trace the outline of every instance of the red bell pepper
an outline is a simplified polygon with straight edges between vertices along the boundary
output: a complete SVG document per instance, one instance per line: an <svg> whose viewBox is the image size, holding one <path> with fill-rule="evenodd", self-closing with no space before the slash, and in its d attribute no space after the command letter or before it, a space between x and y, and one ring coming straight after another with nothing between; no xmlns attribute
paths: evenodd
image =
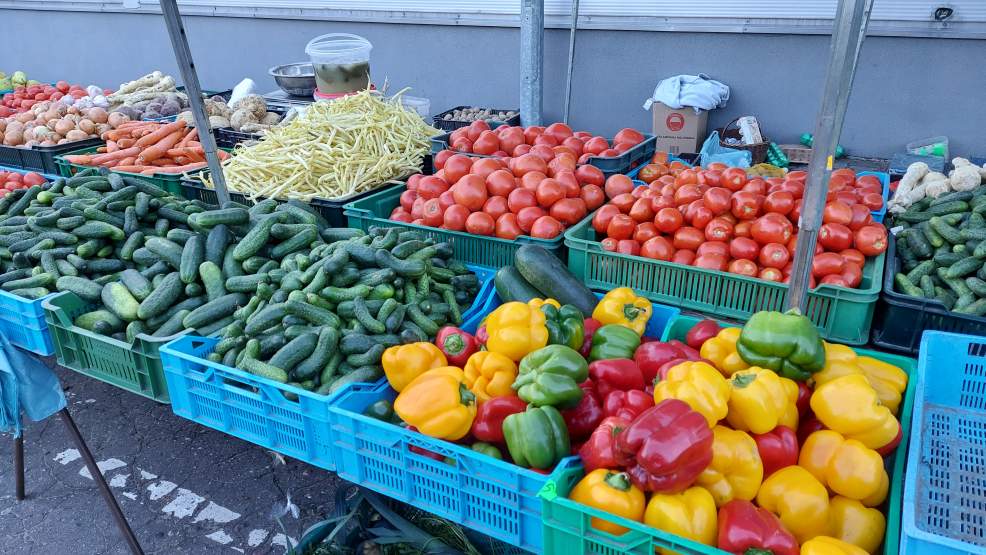
<svg viewBox="0 0 986 555"><path fill-rule="evenodd" d="M586 380L580 384L583 394L581 401L574 408L562 410L561 413L567 425L570 441L581 441L590 436L604 418L602 404L596 392L596 386L592 380Z"/></svg>
<svg viewBox="0 0 986 555"><path fill-rule="evenodd" d="M475 336L477 342L482 345L486 344L489 338L487 330L485 324L478 327Z"/></svg>
<svg viewBox="0 0 986 555"><path fill-rule="evenodd" d="M707 340L717 335L721 329L720 325L715 320L707 319L703 319L692 327L686 334L686 341L687 345L694 349L700 349L703 343Z"/></svg>
<svg viewBox="0 0 986 555"><path fill-rule="evenodd" d="M409 445L408 447L409 451L436 461L443 461L447 458L445 456L414 445ZM407 426L408 431L418 432L417 428L413 426Z"/></svg>
<svg viewBox="0 0 986 555"><path fill-rule="evenodd" d="M897 448L900 443L902 439L902 429L898 423L898 433L893 440L889 443L883 446L876 450L881 456L886 457L890 455Z"/></svg>
<svg viewBox="0 0 986 555"><path fill-rule="evenodd" d="M479 406L471 428L472 435L479 441L494 443L504 443L504 438L502 427L504 419L509 415L524 412L527 408L527 403L516 396L510 396L494 397Z"/></svg>
<svg viewBox="0 0 986 555"><path fill-rule="evenodd" d="M798 395L796 401L796 407L798 408L799 418L804 419L810 409L810 399L813 392L806 382L800 381L796 381L798 388Z"/></svg>
<svg viewBox="0 0 986 555"><path fill-rule="evenodd" d="M689 360L696 360L700 358L698 352L679 341L674 340L667 342L651 342L641 344L634 353L634 359L640 370L646 384L652 384L660 369L666 363L680 359Z"/></svg>
<svg viewBox="0 0 986 555"><path fill-rule="evenodd" d="M804 443L808 436L817 431L825 429L825 426L812 414L810 412L807 418L801 420L797 432L798 441L800 445Z"/></svg>
<svg viewBox="0 0 986 555"><path fill-rule="evenodd" d="M756 443L763 466L763 473L764 479L774 472L784 467L798 465L799 447L797 435L793 429L780 425L765 434L751 434Z"/></svg>
<svg viewBox="0 0 986 555"><path fill-rule="evenodd" d="M602 325L599 321L593 318L586 318L584 321L584 337L583 344L579 352L584 356L582 357L588 358L590 353L592 342L592 338L594 334Z"/></svg>
<svg viewBox="0 0 986 555"><path fill-rule="evenodd" d="M604 399L608 397L609 393L615 391L643 390L645 385L642 373L634 360L627 358L598 360L589 364L589 376L593 381L600 398Z"/></svg>
<svg viewBox="0 0 986 555"><path fill-rule="evenodd" d="M476 338L471 334L453 326L445 326L440 329L436 336L435 343L446 357L449 365L461 368L464 367L467 361L471 355L478 351L478 344Z"/></svg>
<svg viewBox="0 0 986 555"><path fill-rule="evenodd" d="M625 429L617 437L614 451L618 463L627 470L634 485L647 492L675 493L682 491L689 487L712 460L713 435L704 416L690 408L688 404L678 399L667 399L643 412Z"/></svg>
<svg viewBox="0 0 986 555"><path fill-rule="evenodd" d="M654 406L654 401L653 396L638 390L632 390L628 391L614 391L607 395L603 403L603 413L605 417L616 416L632 421L639 415L648 409Z"/></svg>
<svg viewBox="0 0 986 555"><path fill-rule="evenodd" d="M593 470L600 468L615 469L619 467L615 456L614 447L616 436L631 424L628 420L618 417L606 417L579 450L578 453L582 460L587 474Z"/></svg>
<svg viewBox="0 0 986 555"><path fill-rule="evenodd" d="M746 500L734 499L721 507L718 516L718 547L725 551L739 555L754 554L799 555L800 551L799 544L793 535L785 529L779 518L772 513Z"/></svg>

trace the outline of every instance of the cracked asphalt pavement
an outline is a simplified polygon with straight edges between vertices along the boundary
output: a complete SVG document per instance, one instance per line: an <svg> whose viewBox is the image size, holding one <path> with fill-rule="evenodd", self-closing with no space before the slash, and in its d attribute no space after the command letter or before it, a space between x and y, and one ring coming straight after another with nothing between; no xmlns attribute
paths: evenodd
<svg viewBox="0 0 986 555"><path fill-rule="evenodd" d="M53 356L44 360L55 369L65 391L69 409L146 554L244 553L249 554L284 553L287 540L296 541L305 529L330 514L336 489L347 484L332 473L286 457L174 415L169 407L55 365ZM130 552L61 419L56 416L39 423L25 422L26 500L18 502L14 497L13 441L10 435L0 435L0 553L7 555L48 553L66 554L121 555ZM288 497L297 508L298 519L290 513L281 518L282 528L271 515L273 510L286 507Z"/></svg>

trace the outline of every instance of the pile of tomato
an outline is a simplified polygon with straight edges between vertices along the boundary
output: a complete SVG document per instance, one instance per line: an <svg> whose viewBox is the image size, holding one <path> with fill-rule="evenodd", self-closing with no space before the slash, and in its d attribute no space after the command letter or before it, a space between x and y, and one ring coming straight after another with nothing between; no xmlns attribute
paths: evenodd
<svg viewBox="0 0 986 555"><path fill-rule="evenodd" d="M57 100L67 95L78 98L88 95L84 87L77 85L71 85L65 81L59 81L55 85L43 84L17 87L13 92L4 94L0 102L0 117L7 117L11 115L28 111L36 103L48 100Z"/></svg>
<svg viewBox="0 0 986 555"><path fill-rule="evenodd" d="M606 250L781 282L788 282L797 240L797 225L800 215L806 176L805 172L791 171L783 178L750 178L742 168L728 168L720 164L711 164L705 169L674 169L658 164L648 164L637 175L648 184L638 187L625 175L610 176L604 186L609 202L593 214L592 225ZM839 169L832 173L823 219L816 244L812 272L812 286L823 284L853 288L859 287L866 258L882 254L887 248L887 230L873 221L871 212L883 208L882 184L876 176L858 176L850 169Z"/></svg>
<svg viewBox="0 0 986 555"><path fill-rule="evenodd" d="M449 145L452 150L459 152L506 157L518 157L533 151L538 147L553 149L557 147L564 147L574 155L578 164L586 164L592 156L606 158L617 157L645 140L644 135L632 128L621 129L613 138L612 144L604 137L581 131L574 131L565 123L554 123L547 126L531 126L525 127L503 125L492 130L484 120L478 120L466 127L457 129L450 134Z"/></svg>
<svg viewBox="0 0 986 555"><path fill-rule="evenodd" d="M47 180L41 175L34 172L30 172L23 174L15 172L7 172L0 169L0 198L4 197L10 192L19 189L23 189L46 182Z"/></svg>

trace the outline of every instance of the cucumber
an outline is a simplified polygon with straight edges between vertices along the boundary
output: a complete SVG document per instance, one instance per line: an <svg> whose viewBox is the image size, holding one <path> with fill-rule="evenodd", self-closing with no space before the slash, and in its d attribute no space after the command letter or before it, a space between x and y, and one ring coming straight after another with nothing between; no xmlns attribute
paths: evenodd
<svg viewBox="0 0 986 555"><path fill-rule="evenodd" d="M537 298L543 295L520 274L516 267L509 265L501 268L497 271L494 277L494 286L497 294L504 303L515 301L526 303L532 299Z"/></svg>
<svg viewBox="0 0 986 555"><path fill-rule="evenodd" d="M268 362L272 365L290 372L300 363L312 354L317 344L319 335L314 333L306 333L291 340L274 354Z"/></svg>
<svg viewBox="0 0 986 555"><path fill-rule="evenodd" d="M371 365L357 368L348 373L341 376L336 379L325 388L319 388L318 393L331 394L341 389L349 384L358 383L371 383L380 379L383 375L382 368L378 365Z"/></svg>
<svg viewBox="0 0 986 555"><path fill-rule="evenodd" d="M204 261L205 255L205 239L200 235L195 235L186 240L181 256L179 270L179 274L183 283L190 284L196 281L199 266Z"/></svg>
<svg viewBox="0 0 986 555"><path fill-rule="evenodd" d="M923 297L923 293L921 289L913 284L907 277L905 274L897 273L894 278L894 282L900 292L908 296Z"/></svg>
<svg viewBox="0 0 986 555"><path fill-rule="evenodd" d="M924 297L930 299L934 299L936 295L934 287L934 281L930 275L925 275L920 278L919 285L921 289L922 293ZM967 278L970 279L976 279L974 278ZM986 282L983 283L986 285Z"/></svg>
<svg viewBox="0 0 986 555"><path fill-rule="evenodd" d="M187 328L197 329L232 315L238 308L247 304L248 300L245 294L239 293L231 293L223 296L209 302L193 310L183 321L183 325Z"/></svg>
<svg viewBox="0 0 986 555"><path fill-rule="evenodd" d="M219 225L241 225L249 223L249 213L246 209L240 208L223 208L216 210L211 210L197 213L192 219L194 224L203 227L212 228Z"/></svg>
<svg viewBox="0 0 986 555"><path fill-rule="evenodd" d="M183 323L184 318L188 315L190 311L186 309L182 309L177 311L160 325L151 335L154 337L165 337L173 335L186 329Z"/></svg>
<svg viewBox="0 0 986 555"><path fill-rule="evenodd" d="M937 217L932 217L927 224L944 239L953 245L964 242L964 240L960 231L947 223L941 218ZM934 245L932 242L932 246L942 246L940 245Z"/></svg>
<svg viewBox="0 0 986 555"><path fill-rule="evenodd" d="M101 322L107 324L110 330L114 330L123 328L123 321L110 311L105 309L94 310L80 315L74 321L74 325L89 331L96 331L97 325Z"/></svg>
<svg viewBox="0 0 986 555"><path fill-rule="evenodd" d="M106 308L108 309L121 319L129 322L138 319L138 309L140 305L124 284L119 282L113 282L104 286L101 292L101 299Z"/></svg>
<svg viewBox="0 0 986 555"><path fill-rule="evenodd" d="M329 326L338 328L342 328L342 323L338 316L331 311L311 305L306 302L302 302L295 300L289 300L285 304L287 314L301 318L310 323L317 326Z"/></svg>
<svg viewBox="0 0 986 555"><path fill-rule="evenodd" d="M345 228L327 228L320 231L320 233L322 238L329 244L340 241L345 241L350 239L362 237L367 234L361 229Z"/></svg>
<svg viewBox="0 0 986 555"><path fill-rule="evenodd" d="M986 281L974 276L965 278L965 283L974 294L980 297L986 297Z"/></svg>
<svg viewBox="0 0 986 555"><path fill-rule="evenodd" d="M341 334L336 328L330 327L324 327L318 335L318 340L315 347L309 356L295 366L292 372L292 376L297 379L306 379L314 377L316 373L321 371L331 359L336 350Z"/></svg>
<svg viewBox="0 0 986 555"><path fill-rule="evenodd" d="M249 335L254 335L264 331L279 323L287 314L287 308L285 303L273 303L257 311L248 318L245 328L245 333Z"/></svg>
<svg viewBox="0 0 986 555"><path fill-rule="evenodd" d="M250 357L244 357L238 364L242 369L258 376L282 383L288 383L288 375L286 371L270 364L265 363Z"/></svg>
<svg viewBox="0 0 986 555"><path fill-rule="evenodd" d="M934 260L926 260L919 264L906 275L907 279L914 285L918 285L922 277L930 275L934 271L936 264Z"/></svg>
<svg viewBox="0 0 986 555"><path fill-rule="evenodd" d="M71 232L79 238L90 239L98 239L107 238L116 241L121 241L125 239L126 235L122 229L109 223L101 221L91 220L75 229Z"/></svg>
<svg viewBox="0 0 986 555"><path fill-rule="evenodd" d="M244 271L240 262L235 260L233 256L233 247L228 247L224 254L221 266L223 275L227 279L234 276L244 275Z"/></svg>
<svg viewBox="0 0 986 555"><path fill-rule="evenodd" d="M255 292L259 284L264 283L268 283L268 275L266 274L256 274L230 277L225 282L225 288L229 291L233 292L250 293Z"/></svg>
<svg viewBox="0 0 986 555"><path fill-rule="evenodd" d="M277 261L294 252L307 247L319 237L315 226L310 226L292 237L280 243L271 249L271 257Z"/></svg>
<svg viewBox="0 0 986 555"><path fill-rule="evenodd" d="M427 268L424 260L400 259L394 256L390 251L381 249L375 252L374 257L377 265L381 268L389 268L401 276L412 278L417 278L425 274Z"/></svg>
<svg viewBox="0 0 986 555"><path fill-rule="evenodd" d="M274 217L268 217L263 220L254 226L239 242L234 248L233 255L234 259L241 262L257 254L260 250L269 240L271 227L276 223Z"/></svg>
<svg viewBox="0 0 986 555"><path fill-rule="evenodd" d="M69 276L73 277L78 276L79 272L73 265L66 260L56 259L55 263L59 273L62 276Z"/></svg>
<svg viewBox="0 0 986 555"><path fill-rule="evenodd" d="M980 317L986 315L986 299L981 298L960 308L956 306L955 312L963 314L971 315Z"/></svg>
<svg viewBox="0 0 986 555"><path fill-rule="evenodd" d="M120 273L120 279L121 281L137 301L142 301L148 297L152 290L151 284L146 277L134 269L126 269Z"/></svg>
<svg viewBox="0 0 986 555"><path fill-rule="evenodd" d="M181 246L163 237L149 237L145 243L145 247L153 253L169 264L176 270L180 270L183 250Z"/></svg>
<svg viewBox="0 0 986 555"><path fill-rule="evenodd" d="M932 225L924 224L917 227L923 233L928 242L932 247L937 248L942 247L945 243L945 239L942 235L938 233Z"/></svg>
<svg viewBox="0 0 986 555"><path fill-rule="evenodd" d="M212 228L207 235L205 245L205 259L212 262L218 266L222 267L224 253L225 253L230 242L234 240L232 233L228 230L227 226L221 224Z"/></svg>
<svg viewBox="0 0 986 555"><path fill-rule="evenodd" d="M524 245L517 250L515 257L515 265L520 273L532 286L543 294L545 298L552 298L563 304L570 304L576 306L586 317L590 317L598 300L588 288L570 272L564 264L554 255L541 247L533 245Z"/></svg>
<svg viewBox="0 0 986 555"><path fill-rule="evenodd" d="M39 299L49 294L51 291L44 287L32 287L28 288L20 288L10 291L10 293L16 296L34 300Z"/></svg>
<svg viewBox="0 0 986 555"><path fill-rule="evenodd" d="M179 298L183 291L183 285L178 272L172 272L164 277L160 284L153 290L149 296L140 303L137 315L141 320L146 320L167 311Z"/></svg>
<svg viewBox="0 0 986 555"><path fill-rule="evenodd" d="M56 278L52 274L44 273L40 273L29 277L5 282L0 287L6 291L12 291L18 289L25 289L39 287L48 287L55 284Z"/></svg>
<svg viewBox="0 0 986 555"><path fill-rule="evenodd" d="M950 266L948 268L945 274L945 277L953 279L963 277L969 274L976 272L979 268L983 266L983 261L973 256L969 256Z"/></svg>
<svg viewBox="0 0 986 555"><path fill-rule="evenodd" d="M211 301L216 299L226 294L226 290L221 270L214 262L207 260L199 264L198 271L199 277L205 288L207 297Z"/></svg>
<svg viewBox="0 0 986 555"><path fill-rule="evenodd" d="M906 235L907 244L915 256L920 259L926 259L932 257L933 251L931 244L927 240L923 232L919 230L915 230ZM924 223L920 225L926 226L930 224Z"/></svg>

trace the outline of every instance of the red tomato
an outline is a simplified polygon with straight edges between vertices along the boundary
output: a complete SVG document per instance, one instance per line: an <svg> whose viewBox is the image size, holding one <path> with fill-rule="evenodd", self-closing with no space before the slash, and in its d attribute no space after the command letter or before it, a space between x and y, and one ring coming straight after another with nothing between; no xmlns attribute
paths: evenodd
<svg viewBox="0 0 986 555"><path fill-rule="evenodd" d="M527 154L531 152L531 145L524 143L517 146L511 151L509 151L512 157L519 157L523 155Z"/></svg>
<svg viewBox="0 0 986 555"><path fill-rule="evenodd" d="M862 266L848 260L847 259L841 276L849 288L857 288L860 284L862 280Z"/></svg>
<svg viewBox="0 0 986 555"><path fill-rule="evenodd" d="M529 153L513 159L514 166L512 170L515 176L522 177L527 173L532 172L539 172L544 175L547 170L547 165L545 161L534 153Z"/></svg>
<svg viewBox="0 0 986 555"><path fill-rule="evenodd" d="M768 243L762 247L758 259L761 266L779 269L783 268L790 261L790 254L786 247L782 244L774 243Z"/></svg>
<svg viewBox="0 0 986 555"><path fill-rule="evenodd" d="M750 229L751 237L760 244L775 243L786 244L789 240L794 231L793 226L789 220L780 214L772 213L767 213L754 221Z"/></svg>
<svg viewBox="0 0 986 555"><path fill-rule="evenodd" d="M621 213L617 207L608 204L602 207L594 213L592 220L593 227L598 234L606 234L608 226L613 217Z"/></svg>
<svg viewBox="0 0 986 555"><path fill-rule="evenodd" d="M856 186L859 188L868 187L877 188L882 190L883 184L881 180L877 176L873 175L867 175L863 176L856 177Z"/></svg>
<svg viewBox="0 0 986 555"><path fill-rule="evenodd" d="M883 207L883 198L881 194L877 193L867 193L862 196L861 201L863 205L864 205L872 211L880 211Z"/></svg>
<svg viewBox="0 0 986 555"><path fill-rule="evenodd" d="M517 215L510 213L506 213L497 218L495 225L495 233L496 237L504 239L512 240L523 234L523 232L518 223Z"/></svg>
<svg viewBox="0 0 986 555"><path fill-rule="evenodd" d="M594 166L588 165L581 165L576 169L575 174L580 184L584 185L589 184L593 184L602 187L604 186L606 179L602 171Z"/></svg>
<svg viewBox="0 0 986 555"><path fill-rule="evenodd" d="M840 274L830 274L825 276L821 279L819 283L824 284L831 285L839 287L849 287L849 286L844 277Z"/></svg>
<svg viewBox="0 0 986 555"><path fill-rule="evenodd" d="M706 240L703 232L693 227L681 227L674 233L673 246L677 249L685 249L694 251Z"/></svg>
<svg viewBox="0 0 986 555"><path fill-rule="evenodd" d="M404 209L405 211L410 212L412 206L414 201L418 196L416 192L412 190L407 190L402 192L399 199L400 207Z"/></svg>
<svg viewBox="0 0 986 555"><path fill-rule="evenodd" d="M674 178L674 185L679 186L690 184L697 184L698 182L697 172L692 169L684 169L677 174Z"/></svg>
<svg viewBox="0 0 986 555"><path fill-rule="evenodd" d="M701 200L695 200L687 208L685 214L685 219L689 222L692 227L703 230L715 216L712 211L707 208Z"/></svg>
<svg viewBox="0 0 986 555"><path fill-rule="evenodd" d="M812 261L812 273L817 279L831 274L841 274L845 267L845 259L835 253L827 252L821 254L815 255Z"/></svg>
<svg viewBox="0 0 986 555"><path fill-rule="evenodd" d="M452 194L451 190L442 193L438 198L440 204L443 210L447 209L450 205L456 204L454 197Z"/></svg>
<svg viewBox="0 0 986 555"><path fill-rule="evenodd" d="M575 172L565 170L557 173L554 177L564 188L567 198L576 198L580 196L581 192L581 187L574 173Z"/></svg>
<svg viewBox="0 0 986 555"><path fill-rule="evenodd" d="M839 223L847 226L852 222L853 212L849 204L836 200L826 204L823 211L823 223Z"/></svg>
<svg viewBox="0 0 986 555"><path fill-rule="evenodd" d="M430 199L425 201L422 207L422 218L427 226L438 227L443 223L444 211L440 204L438 199Z"/></svg>
<svg viewBox="0 0 986 555"><path fill-rule="evenodd" d="M605 201L605 194L602 188L596 185L589 184L582 187L581 189L580 196L585 203L588 210L594 210L602 205Z"/></svg>
<svg viewBox="0 0 986 555"><path fill-rule="evenodd" d="M509 212L507 201L504 197L498 196L490 196L481 210L489 214L496 220L502 215Z"/></svg>
<svg viewBox="0 0 986 555"><path fill-rule="evenodd" d="M638 200L629 193L624 193L613 198L609 203L620 209L621 212L628 213L633 204Z"/></svg>
<svg viewBox="0 0 986 555"><path fill-rule="evenodd" d="M575 224L582 220L587 214L587 209L585 203L579 198L565 198L553 204L549 210L549 215L565 225L570 226Z"/></svg>
<svg viewBox="0 0 986 555"><path fill-rule="evenodd" d="M634 189L634 185L631 179L625 175L621 174L615 174L606 179L604 189L608 198L612 199L617 196L624 193L629 193Z"/></svg>
<svg viewBox="0 0 986 555"><path fill-rule="evenodd" d="M604 137L595 136L584 142L583 149L584 154L598 155L609 148L609 144Z"/></svg>
<svg viewBox="0 0 986 555"><path fill-rule="evenodd" d="M776 282L780 282L783 280L783 276L780 270L772 267L766 267L761 270L758 277L764 280Z"/></svg>
<svg viewBox="0 0 986 555"><path fill-rule="evenodd" d="M848 249L852 246L853 238L853 234L850 228L844 225L836 223L826 223L819 228L818 239L819 243L828 251L837 252Z"/></svg>
<svg viewBox="0 0 986 555"><path fill-rule="evenodd" d="M466 231L476 235L492 236L495 229L495 222L492 216L484 212L472 212L467 218L465 223Z"/></svg>
<svg viewBox="0 0 986 555"><path fill-rule="evenodd" d="M696 255L701 256L709 254L713 254L720 255L728 261L729 257L729 247L728 243L720 241L705 241L696 250Z"/></svg>
<svg viewBox="0 0 986 555"><path fill-rule="evenodd" d="M517 214L524 208L537 206L537 200L534 192L528 189L522 188L517 188L510 192L507 198L508 206L511 212Z"/></svg>
<svg viewBox="0 0 986 555"><path fill-rule="evenodd" d="M731 203L731 213L740 220L753 220L759 215L761 206L761 197L749 192L737 192L732 196Z"/></svg>
<svg viewBox="0 0 986 555"><path fill-rule="evenodd" d="M556 156L553 149L554 145L552 145L543 143L554 141L549 136L545 136L544 140L539 137L540 143L537 140L535 144L530 150L530 154L537 156L543 160L546 164ZM547 169L544 169L545 173L547 173Z"/></svg>
<svg viewBox="0 0 986 555"><path fill-rule="evenodd" d="M564 187L555 179L548 178L541 181L538 185L535 192L539 205L546 209L549 208L562 199L566 198Z"/></svg>
<svg viewBox="0 0 986 555"><path fill-rule="evenodd" d="M742 237L736 237L730 241L730 249L729 253L733 258L754 260L758 258L760 251L760 247L758 243L750 238Z"/></svg>
<svg viewBox="0 0 986 555"><path fill-rule="evenodd" d="M472 149L474 153L486 155L490 155L496 152L500 149L500 142L498 136L492 131L483 131L473 143Z"/></svg>
<svg viewBox="0 0 986 555"><path fill-rule="evenodd" d="M730 202L732 194L729 190L721 187L712 187L704 192L703 197L704 204L714 215L719 216L730 211Z"/></svg>
<svg viewBox="0 0 986 555"><path fill-rule="evenodd" d="M673 208L677 210L672 197L661 195L658 191L651 199L651 207L656 213L665 208Z"/></svg>
<svg viewBox="0 0 986 555"><path fill-rule="evenodd" d="M794 207L794 196L791 192L780 190L771 193L767 195L764 201L763 208L765 212L786 215L790 213Z"/></svg>
<svg viewBox="0 0 986 555"><path fill-rule="evenodd" d="M797 199L803 198L805 183L801 181L786 179L778 190L781 191L789 192Z"/></svg>
<svg viewBox="0 0 986 555"><path fill-rule="evenodd" d="M650 222L654 219L655 215L651 207L650 199L645 198L641 198L636 200L629 211L629 215L637 222Z"/></svg>
<svg viewBox="0 0 986 555"><path fill-rule="evenodd" d="M691 250L687 249L679 249L674 252L671 260L673 263L685 265L691 265L694 261L696 257L695 252Z"/></svg>
<svg viewBox="0 0 986 555"><path fill-rule="evenodd" d="M807 173L804 171L798 170L788 172L785 176L786 180L794 180L804 182L807 177Z"/></svg>
<svg viewBox="0 0 986 555"><path fill-rule="evenodd" d="M499 127L498 132L500 143L500 148L506 152L513 154L516 148L521 145L526 145L524 135L523 129L516 127L510 127L501 132ZM516 155L524 154L525 152Z"/></svg>
<svg viewBox="0 0 986 555"><path fill-rule="evenodd" d="M672 260L675 250L671 243L667 238L660 236L655 236L645 241L641 246L640 255L649 258L666 261Z"/></svg>
<svg viewBox="0 0 986 555"><path fill-rule="evenodd" d="M729 221L724 218L718 217L711 220L704 228L704 233L707 240L712 241L728 241L733 238L734 229L734 225Z"/></svg>
<svg viewBox="0 0 986 555"><path fill-rule="evenodd" d="M659 210L655 216L654 222L657 229L663 233L673 233L679 229L682 225L684 220L682 213L676 208L667 207Z"/></svg>
<svg viewBox="0 0 986 555"><path fill-rule="evenodd" d="M421 219L423 214L423 207L425 202L425 199L419 196L412 205L412 208L410 212L413 220Z"/></svg>
<svg viewBox="0 0 986 555"><path fill-rule="evenodd" d="M541 182L549 178L546 175L538 171L527 172L521 179L520 177L521 187L537 192L536 191Z"/></svg>
<svg viewBox="0 0 986 555"><path fill-rule="evenodd" d="M866 256L877 256L885 251L887 247L887 232L886 228L878 224L864 225L854 233L854 247Z"/></svg>
<svg viewBox="0 0 986 555"><path fill-rule="evenodd" d="M738 168L729 168L724 170L721 177L721 183L723 187L735 192L740 190L747 182L747 175L744 169Z"/></svg>
<svg viewBox="0 0 986 555"><path fill-rule="evenodd" d="M601 245L604 250L611 252L615 252L618 244L618 240L611 238L606 238L601 241Z"/></svg>
<svg viewBox="0 0 986 555"><path fill-rule="evenodd" d="M636 225L633 219L624 214L618 214L611 219L607 227L607 236L617 239L628 239L632 237L634 233Z"/></svg>
<svg viewBox="0 0 986 555"><path fill-rule="evenodd" d="M642 167L638 173L637 178L638 179L647 183L651 183L659 177L667 173L667 167L662 164L657 164L651 163Z"/></svg>
<svg viewBox="0 0 986 555"><path fill-rule="evenodd" d="M713 254L699 254L694 260L693 265L697 267L720 271L726 271L728 259L720 254L711 253Z"/></svg>
<svg viewBox="0 0 986 555"><path fill-rule="evenodd" d="M469 157L461 154L455 154L447 159L443 167L445 174L445 178L449 184L453 184L457 183L459 179L470 172L474 158Z"/></svg>
<svg viewBox="0 0 986 555"><path fill-rule="evenodd" d="M553 137L560 142L569 137L573 137L573 132L571 128L564 123L553 123L545 127L544 134Z"/></svg>
<svg viewBox="0 0 986 555"><path fill-rule="evenodd" d="M418 183L418 187L417 191L419 196L426 200L436 198L449 189L448 183L435 176L424 176Z"/></svg>
<svg viewBox="0 0 986 555"><path fill-rule="evenodd" d="M734 235L738 237L750 237L750 230L752 226L752 222L749 220L745 220L739 221L734 225Z"/></svg>
<svg viewBox="0 0 986 555"><path fill-rule="evenodd" d="M462 205L454 204L446 209L444 214L443 225L444 228L457 231L461 231L465 230L465 226L466 220L470 214L469 209Z"/></svg>
<svg viewBox="0 0 986 555"><path fill-rule="evenodd" d="M474 141L480 136L482 132L490 130L489 124L484 120L475 120L466 127L466 135L469 140Z"/></svg>
<svg viewBox="0 0 986 555"><path fill-rule="evenodd" d="M839 254L849 263L858 265L861 269L865 264L865 256L859 251L851 248L840 251Z"/></svg>
<svg viewBox="0 0 986 555"><path fill-rule="evenodd" d="M513 174L505 169L498 169L486 176L485 181L488 192L492 195L501 196L505 197L513 191L516 186Z"/></svg>
<svg viewBox="0 0 986 555"><path fill-rule="evenodd" d="M624 254L639 256L641 249L640 244L634 240L631 239L627 240L618 240L616 252Z"/></svg>
<svg viewBox="0 0 986 555"><path fill-rule="evenodd" d="M613 140L615 144L621 144L636 145L644 141L645 137L637 130L630 128L622 128L615 136Z"/></svg>
<svg viewBox="0 0 986 555"><path fill-rule="evenodd" d="M679 187L674 194L675 203L680 206L703 198L703 192L697 185L687 184Z"/></svg>
<svg viewBox="0 0 986 555"><path fill-rule="evenodd" d="M477 175L485 180L492 174L497 171L505 171L506 166L503 161L496 158L481 158L474 162L471 168L470 173Z"/></svg>
<svg viewBox="0 0 986 555"><path fill-rule="evenodd" d="M855 204L851 206L852 216L851 222L847 226L854 231L866 225L873 223L871 211L868 207L862 204Z"/></svg>
<svg viewBox="0 0 986 555"><path fill-rule="evenodd" d="M557 220L550 216L542 216L535 221L532 226L531 235L532 237L548 239L554 238L561 234L563 230L562 224Z"/></svg>
<svg viewBox="0 0 986 555"><path fill-rule="evenodd" d="M419 174L414 174L408 178L407 183L406 181L407 190L412 191L416 191L421 179L426 176ZM0 181L3 181L2 172L0 172ZM441 152L446 152L445 150Z"/></svg>
<svg viewBox="0 0 986 555"><path fill-rule="evenodd" d="M759 195L767 195L767 187L765 182L760 178L754 178L746 183L741 189L741 191L753 193Z"/></svg>
<svg viewBox="0 0 986 555"><path fill-rule="evenodd" d="M562 142L562 146L569 148L577 157L582 155L584 142L582 139L573 136L565 138Z"/></svg>
<svg viewBox="0 0 986 555"><path fill-rule="evenodd" d="M524 232L530 234L534 222L541 217L547 215L546 211L538 206L532 206L521 209L517 214L517 218L518 224Z"/></svg>
<svg viewBox="0 0 986 555"><path fill-rule="evenodd" d="M727 271L731 273L743 275L752 277L756 277L758 272L758 267L756 263L751 260L745 259L734 259L729 264Z"/></svg>
<svg viewBox="0 0 986 555"><path fill-rule="evenodd" d="M457 204L462 204L472 211L478 211L482 209L488 198L488 194L484 179L476 175L470 174L461 178L451 189L453 198Z"/></svg>
<svg viewBox="0 0 986 555"><path fill-rule="evenodd" d="M651 222L643 222L637 224L633 237L633 239L643 244L650 239L659 236L660 234L655 225Z"/></svg>
<svg viewBox="0 0 986 555"><path fill-rule="evenodd" d="M390 220L397 221L407 223L411 223L413 219L410 214L406 211L398 208L391 215ZM5 190L0 190L0 199L9 192Z"/></svg>

